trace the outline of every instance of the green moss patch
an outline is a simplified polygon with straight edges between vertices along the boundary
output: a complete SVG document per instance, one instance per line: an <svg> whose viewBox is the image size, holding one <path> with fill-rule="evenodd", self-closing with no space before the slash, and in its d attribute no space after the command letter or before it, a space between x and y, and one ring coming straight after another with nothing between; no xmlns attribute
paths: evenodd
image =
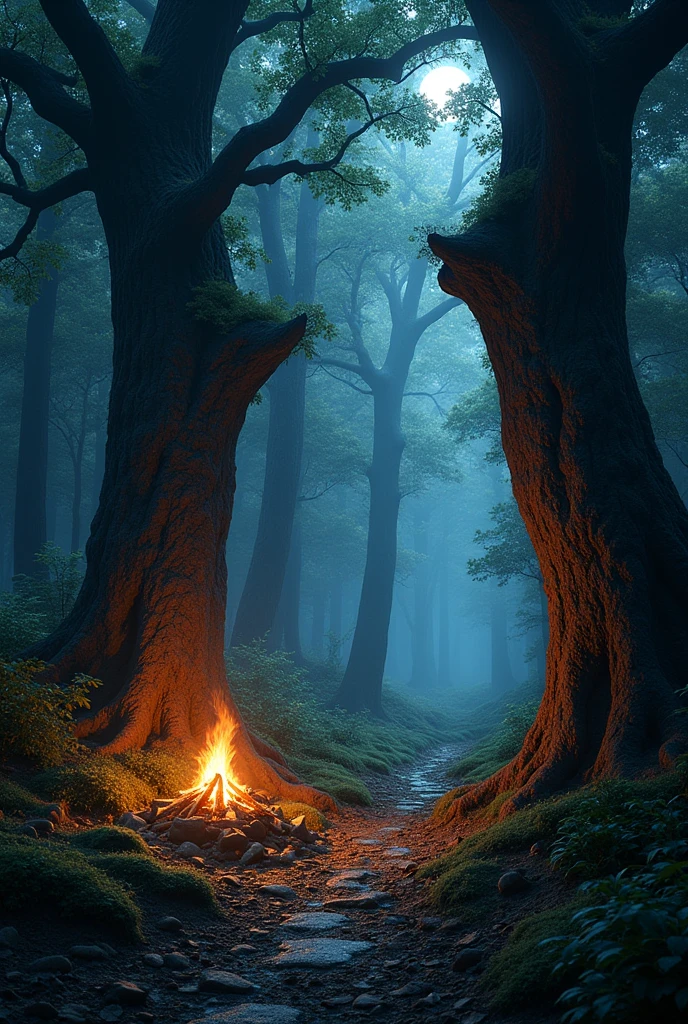
<svg viewBox="0 0 688 1024"><path fill-rule="evenodd" d="M308 828L316 832L320 832L327 828L329 823L323 814L317 809L307 804L299 802L281 802L280 806L284 815L286 820L290 821L301 815L305 815L305 822Z"/></svg>
<svg viewBox="0 0 688 1024"><path fill-rule="evenodd" d="M39 815L44 813L45 803L36 797L36 795L21 785L0 776L0 809L5 815L14 814L20 812L30 815Z"/></svg>
<svg viewBox="0 0 688 1024"><path fill-rule="evenodd" d="M191 787L197 771L196 759L182 751L174 752L163 750L131 750L119 755L115 755L114 760L127 771L153 788L157 797L174 797L182 790Z"/></svg>
<svg viewBox="0 0 688 1024"><path fill-rule="evenodd" d="M109 853L122 853L127 852L150 856L149 848L142 838L136 833L128 829L115 826L111 827L103 827L82 831L69 837L69 844L80 850Z"/></svg>
<svg viewBox="0 0 688 1024"><path fill-rule="evenodd" d="M150 784L140 779L112 758L95 754L76 762L47 770L34 777L30 783L32 789L41 796L54 800L64 800L71 811L81 813L94 811L116 815L149 804L155 795L155 789Z"/></svg>
<svg viewBox="0 0 688 1024"><path fill-rule="evenodd" d="M129 893L116 881L76 850L5 834L0 837L0 908L5 912L40 910L41 914L54 913L65 919L93 922L132 940L141 938L139 909Z"/></svg>
<svg viewBox="0 0 688 1024"><path fill-rule="evenodd" d="M454 866L443 874L432 888L432 899L442 911L458 918L468 924L472 923L491 911L498 903L499 895L497 884L503 870L497 862L481 859L474 859Z"/></svg>
<svg viewBox="0 0 688 1024"><path fill-rule="evenodd" d="M180 867L168 867L161 864L150 856L133 853L113 853L109 854L94 854L90 859L92 864L111 877L130 886L137 892L145 895L154 894L168 899L191 903L209 910L217 910L218 906L212 887L206 878L198 872Z"/></svg>

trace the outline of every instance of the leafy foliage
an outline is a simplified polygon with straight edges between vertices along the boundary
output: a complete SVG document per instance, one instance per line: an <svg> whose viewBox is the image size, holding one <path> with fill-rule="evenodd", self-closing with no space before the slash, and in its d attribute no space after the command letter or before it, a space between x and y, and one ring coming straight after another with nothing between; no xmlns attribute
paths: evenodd
<svg viewBox="0 0 688 1024"><path fill-rule="evenodd" d="M474 201L463 217L463 229L467 228L489 220L498 220L511 215L533 195L537 176L534 170L523 168L500 178L498 169L494 168L486 172L482 179L484 190Z"/></svg>
<svg viewBox="0 0 688 1024"><path fill-rule="evenodd" d="M222 333L229 333L245 323L253 321L282 322L285 318L283 305L276 301L266 301L253 292L243 293L235 285L223 280L210 280L194 289L194 296L189 305L189 310L197 320Z"/></svg>
<svg viewBox="0 0 688 1024"><path fill-rule="evenodd" d="M78 745L73 733L72 712L78 708L86 709L90 706L89 691L100 683L86 676L79 675L66 687L40 681L40 673L44 666L36 661L0 663L0 756L6 757L10 755L30 757L43 766L57 765L67 756L75 752Z"/></svg>

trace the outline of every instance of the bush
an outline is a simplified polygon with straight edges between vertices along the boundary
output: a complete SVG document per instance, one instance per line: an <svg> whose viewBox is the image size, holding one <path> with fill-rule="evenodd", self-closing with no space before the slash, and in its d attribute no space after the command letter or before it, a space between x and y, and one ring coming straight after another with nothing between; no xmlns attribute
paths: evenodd
<svg viewBox="0 0 688 1024"><path fill-rule="evenodd" d="M43 766L59 764L68 755L74 753L78 745L73 733L72 711L76 708L88 708L90 704L88 697L89 689L100 684L84 675L76 676L74 682L66 687L39 681L36 677L44 666L36 660L10 663L0 663L0 756L17 755L31 757Z"/></svg>
<svg viewBox="0 0 688 1024"><path fill-rule="evenodd" d="M468 924L478 920L497 905L499 895L497 885L503 870L496 862L479 859L473 859L456 865L442 875L431 891L433 900L443 912L456 916Z"/></svg>
<svg viewBox="0 0 688 1024"><path fill-rule="evenodd" d="M653 1017L664 1022L684 1020L688 1004L688 879L685 843L667 860L664 850L640 872L632 875L622 872L615 877L584 884L583 891L596 904L579 911L573 918L571 931L567 937L549 940L561 953L557 971L579 974L578 984L562 993L561 1002L568 1008L561 1019L566 1024L590 1021L645 1021Z"/></svg>
<svg viewBox="0 0 688 1024"><path fill-rule="evenodd" d="M31 780L30 785L39 795L55 800L64 800L72 811L85 813L93 811L117 815L126 810L133 810L149 804L155 795L154 788L136 776L111 757L93 754L74 763L50 769L39 774Z"/></svg>
<svg viewBox="0 0 688 1024"><path fill-rule="evenodd" d="M217 910L218 907L212 887L205 877L198 872L185 868L164 866L148 855L133 853L93 854L90 862L111 877L126 884L143 895L154 894L168 899L192 903L210 910Z"/></svg>
<svg viewBox="0 0 688 1024"><path fill-rule="evenodd" d="M181 751L174 753L162 750L132 750L115 756L114 760L120 764L129 772L155 789L155 795L161 797L174 797L182 790L191 786L197 771L196 759Z"/></svg>
<svg viewBox="0 0 688 1024"><path fill-rule="evenodd" d="M104 826L79 832L69 837L70 845L82 851L89 851L113 853L130 852L150 856L149 848L142 838L136 833L128 829L115 826L109 827Z"/></svg>
<svg viewBox="0 0 688 1024"><path fill-rule="evenodd" d="M12 593L0 592L0 661L13 659L29 646L46 636L49 630L46 616L40 605L39 598L35 595L20 592Z"/></svg>
<svg viewBox="0 0 688 1024"><path fill-rule="evenodd" d="M131 939L140 939L140 913L133 899L121 886L77 851L37 841L0 833L0 907L4 913L9 912L39 910L42 916L52 911L67 919L92 921Z"/></svg>
<svg viewBox="0 0 688 1024"><path fill-rule="evenodd" d="M22 813L39 816L43 813L45 804L32 793L21 785L0 776L0 810L6 815L11 814Z"/></svg>

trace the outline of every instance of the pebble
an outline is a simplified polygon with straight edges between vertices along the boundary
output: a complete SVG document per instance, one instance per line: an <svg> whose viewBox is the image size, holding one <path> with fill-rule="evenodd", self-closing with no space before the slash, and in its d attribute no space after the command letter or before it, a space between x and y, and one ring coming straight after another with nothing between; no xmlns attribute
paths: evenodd
<svg viewBox="0 0 688 1024"><path fill-rule="evenodd" d="M198 986L199 991L210 992L244 994L252 991L255 987L253 983L234 973L215 969L207 969L201 973Z"/></svg>
<svg viewBox="0 0 688 1024"><path fill-rule="evenodd" d="M0 928L0 948L6 948L4 949L14 948L18 945L19 939L19 934L16 928L11 926Z"/></svg>
<svg viewBox="0 0 688 1024"><path fill-rule="evenodd" d="M59 1015L60 1020L69 1022L69 1024L84 1024L91 1019L91 1012L88 1006L81 1004L64 1004L61 1009Z"/></svg>
<svg viewBox="0 0 688 1024"><path fill-rule="evenodd" d="M368 993L364 993L356 998L353 1003L353 1008L361 1010L366 1009L372 1009L378 1007L382 1002L382 998L378 996Z"/></svg>
<svg viewBox="0 0 688 1024"><path fill-rule="evenodd" d="M117 821L117 825L138 832L146 828L148 823L142 818L131 812L124 812Z"/></svg>
<svg viewBox="0 0 688 1024"><path fill-rule="evenodd" d="M190 841L185 841L178 846L176 851L177 855L185 859L190 858L203 856L203 852L199 846Z"/></svg>
<svg viewBox="0 0 688 1024"><path fill-rule="evenodd" d="M279 861L281 865L283 864L289 866L293 864L296 860L296 851L292 849L286 849L279 855Z"/></svg>
<svg viewBox="0 0 688 1024"><path fill-rule="evenodd" d="M392 996L405 998L415 996L425 996L431 992L431 987L428 983L412 981L402 987L391 992Z"/></svg>
<svg viewBox="0 0 688 1024"><path fill-rule="evenodd" d="M499 878L498 885L499 892L504 895L511 895L519 893L530 887L530 883L520 871L508 871Z"/></svg>
<svg viewBox="0 0 688 1024"><path fill-rule="evenodd" d="M180 953L173 952L171 953L164 954L162 958L164 967L176 971L186 971L191 969L192 965L190 960L184 955Z"/></svg>
<svg viewBox="0 0 688 1024"><path fill-rule="evenodd" d="M391 847L383 851L383 855L387 857L397 858L406 857L412 852L410 848L404 847Z"/></svg>
<svg viewBox="0 0 688 1024"><path fill-rule="evenodd" d="M147 996L147 992L134 983L126 981L117 981L106 989L104 997L106 1004L116 1004L122 1006L133 1006L143 1004L146 1000Z"/></svg>
<svg viewBox="0 0 688 1024"><path fill-rule="evenodd" d="M482 960L482 950L475 948L466 948L459 952L452 965L452 970L456 972L463 972L477 965Z"/></svg>
<svg viewBox="0 0 688 1024"><path fill-rule="evenodd" d="M431 992L426 996L419 999L412 1005L414 1009L423 1007L424 1006L433 1006L438 1005L441 1001L441 997L436 992Z"/></svg>
<svg viewBox="0 0 688 1024"><path fill-rule="evenodd" d="M75 945L70 948L69 953L73 958L89 961L99 961L107 959L108 955L104 949L96 945Z"/></svg>
<svg viewBox="0 0 688 1024"><path fill-rule="evenodd" d="M162 918L157 922L156 926L158 930L166 932L178 932L184 929L181 921L175 917L171 916L167 916Z"/></svg>
<svg viewBox="0 0 688 1024"><path fill-rule="evenodd" d="M341 995L337 996L331 997L322 1000L321 1006L322 1005L328 1008L333 1008L351 1005L353 997L349 995Z"/></svg>
<svg viewBox="0 0 688 1024"><path fill-rule="evenodd" d="M24 1008L23 1013L27 1017L44 1020L52 1020L58 1018L58 1010L51 1003L42 1001L27 1004Z"/></svg>
<svg viewBox="0 0 688 1024"><path fill-rule="evenodd" d="M239 862L244 865L251 865L259 862L265 857L265 851L263 846L260 843L256 842L251 844L241 857Z"/></svg>
<svg viewBox="0 0 688 1024"><path fill-rule="evenodd" d="M291 888L287 886L278 884L267 884L259 887L258 892L263 895L287 901L298 899L298 894Z"/></svg>
<svg viewBox="0 0 688 1024"><path fill-rule="evenodd" d="M373 846L382 845L382 841L378 839L362 838L357 838L352 841L358 845L367 846Z"/></svg>
<svg viewBox="0 0 688 1024"><path fill-rule="evenodd" d="M365 910L378 908L381 904L391 902L393 898L390 893L380 892L365 892L360 894L332 898L324 902L323 905L326 909L349 909L353 910L360 909Z"/></svg>
<svg viewBox="0 0 688 1024"><path fill-rule="evenodd" d="M60 955L54 955L40 958L32 962L29 967L29 971L34 974L55 974L70 973L72 970L72 964L68 958Z"/></svg>
<svg viewBox="0 0 688 1024"><path fill-rule="evenodd" d="M154 953L149 953L144 955L142 959L144 964L149 967L158 969L163 967L164 963L164 959L162 955Z"/></svg>
<svg viewBox="0 0 688 1024"><path fill-rule="evenodd" d="M487 1014L473 1011L471 1011L462 1017L462 1024L480 1024L487 1019Z"/></svg>
<svg viewBox="0 0 688 1024"><path fill-rule="evenodd" d="M230 951L231 954L239 955L250 954L258 951L255 946L248 944L238 944L231 948Z"/></svg>

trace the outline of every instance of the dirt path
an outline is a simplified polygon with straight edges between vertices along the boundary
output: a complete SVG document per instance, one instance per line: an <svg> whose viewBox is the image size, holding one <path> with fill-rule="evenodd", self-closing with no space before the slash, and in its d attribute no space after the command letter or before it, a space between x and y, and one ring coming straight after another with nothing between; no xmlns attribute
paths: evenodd
<svg viewBox="0 0 688 1024"><path fill-rule="evenodd" d="M102 932L59 924L48 929L32 919L15 923L21 935L20 947L3 964L7 979L1 992L0 1020L20 1024L32 1002L44 1004L43 1017L74 1022L129 1021L181 1024L204 1022L235 1024L321 1024L370 1016L392 1023L421 1020L457 1021L461 1024L498 1024L506 1019L488 1013L477 989L480 961L465 972L450 969L460 951L503 943L505 922L470 931L458 922L441 922L430 905L427 885L414 877L414 866L442 854L454 840L452 833L427 819L433 802L448 787L443 773L458 751L448 746L390 774L369 780L376 803L369 809L346 809L327 832L327 851L299 858L291 867L207 867L225 913L219 921L190 908L143 899L146 948L110 947L107 960L73 961L70 973L35 978L27 967L37 956L68 954L73 945L102 941ZM103 1005L107 987L119 980L146 990L141 1005ZM161 917L173 913L183 929L175 933L158 930ZM208 971L230 972L215 979L226 991L208 991ZM288 887L284 892L263 890L266 885Z"/></svg>

